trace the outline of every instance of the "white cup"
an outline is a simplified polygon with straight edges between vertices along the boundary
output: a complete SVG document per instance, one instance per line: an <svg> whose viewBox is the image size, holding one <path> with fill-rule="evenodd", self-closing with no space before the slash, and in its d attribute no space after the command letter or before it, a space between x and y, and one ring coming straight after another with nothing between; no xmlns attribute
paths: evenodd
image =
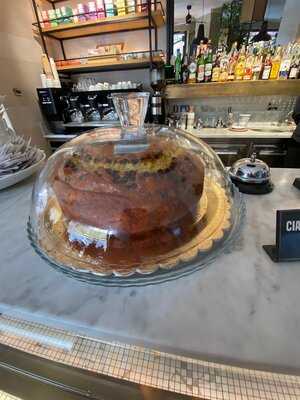
<svg viewBox="0 0 300 400"><path fill-rule="evenodd" d="M248 123L251 117L251 114L239 114L238 125L239 127L246 128L248 125Z"/></svg>

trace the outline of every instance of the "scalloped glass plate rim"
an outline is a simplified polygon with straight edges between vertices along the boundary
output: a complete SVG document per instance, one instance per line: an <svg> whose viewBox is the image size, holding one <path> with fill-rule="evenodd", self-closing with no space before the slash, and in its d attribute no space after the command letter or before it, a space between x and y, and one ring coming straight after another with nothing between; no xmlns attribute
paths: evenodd
<svg viewBox="0 0 300 400"><path fill-rule="evenodd" d="M149 274L140 274L136 273L130 276L118 277L113 275L107 276L102 276L90 271L86 272L62 265L56 262L52 259L39 247L29 219L27 225L27 232L30 242L36 253L52 267L70 277L83 282L102 286L117 287L124 287L145 286L169 282L191 274L202 269L213 262L219 256L229 249L237 239L241 230L246 211L245 201L243 195L234 186L234 202L239 210L234 221L232 221L232 227L227 235L221 239L215 242L212 248L206 252L201 252L201 261L197 255L193 261L186 262L182 262L177 266L170 269L158 269L154 272Z"/></svg>

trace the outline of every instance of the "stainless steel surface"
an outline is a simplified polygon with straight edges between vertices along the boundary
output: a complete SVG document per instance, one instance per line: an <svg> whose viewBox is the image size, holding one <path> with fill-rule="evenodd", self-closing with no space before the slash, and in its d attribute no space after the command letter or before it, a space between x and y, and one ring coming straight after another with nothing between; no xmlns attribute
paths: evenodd
<svg viewBox="0 0 300 400"><path fill-rule="evenodd" d="M256 153L252 153L251 158L244 158L239 160L233 164L229 171L230 175L234 178L242 182L247 183L264 183L270 181L270 169L267 164L263 161L256 158Z"/></svg>

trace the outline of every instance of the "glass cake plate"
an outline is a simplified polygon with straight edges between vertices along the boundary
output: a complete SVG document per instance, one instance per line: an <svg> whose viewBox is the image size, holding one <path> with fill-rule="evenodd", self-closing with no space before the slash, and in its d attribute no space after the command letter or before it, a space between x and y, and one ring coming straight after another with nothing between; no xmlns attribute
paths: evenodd
<svg viewBox="0 0 300 400"><path fill-rule="evenodd" d="M33 190L31 209L28 225L28 236L36 252L53 267L70 276L82 281L105 286L137 286L161 283L191 274L209 264L224 252L229 250L238 236L245 211L243 198L233 185L220 159L209 146L189 133L160 126L143 126L149 94L145 93L113 94L113 100L121 122L121 128L103 128L86 133L67 143L51 156L36 182Z"/></svg>

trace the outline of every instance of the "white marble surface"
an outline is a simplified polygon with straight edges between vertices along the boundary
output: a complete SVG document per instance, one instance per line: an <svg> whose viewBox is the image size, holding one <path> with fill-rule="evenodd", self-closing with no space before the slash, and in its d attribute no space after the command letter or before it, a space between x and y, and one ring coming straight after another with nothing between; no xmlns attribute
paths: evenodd
<svg viewBox="0 0 300 400"><path fill-rule="evenodd" d="M247 196L247 217L242 236L232 252L220 258L207 268L188 277L166 284L141 288L107 288L92 286L71 279L54 270L36 255L27 240L25 228L28 215L32 181L21 183L0 193L0 311L25 318L40 321L50 325L68 327L75 331L103 338L119 339L196 357L265 367L300 368L300 262L277 264L272 263L262 249L262 244L274 244L275 210L282 208L295 208L300 206L300 192L291 186L295 176L300 175L300 170L272 169L275 186L274 193L263 196Z"/></svg>
<svg viewBox="0 0 300 400"><path fill-rule="evenodd" d="M207 139L207 138L222 139L234 139L238 138L259 139L287 139L291 138L293 134L293 130L279 130L268 128L266 131L254 130L250 128L245 132L238 132L232 131L227 128L203 128L199 130L195 129L186 130L191 133L200 138Z"/></svg>

